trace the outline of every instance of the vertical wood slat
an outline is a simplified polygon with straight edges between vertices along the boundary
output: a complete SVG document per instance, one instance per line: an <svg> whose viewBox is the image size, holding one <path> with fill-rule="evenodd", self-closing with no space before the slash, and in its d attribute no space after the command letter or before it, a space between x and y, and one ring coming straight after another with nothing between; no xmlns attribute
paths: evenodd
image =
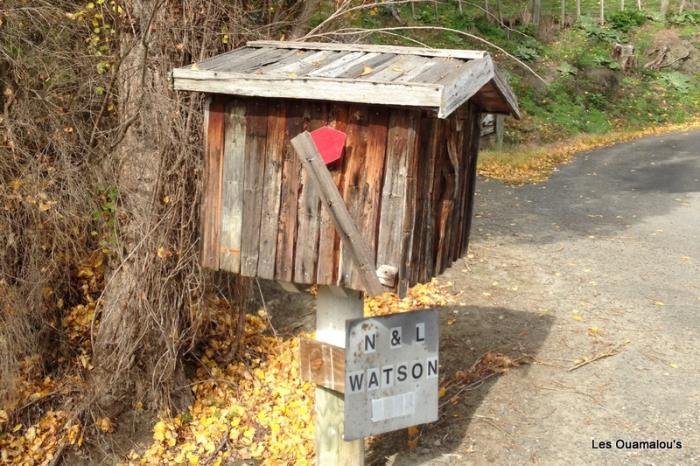
<svg viewBox="0 0 700 466"><path fill-rule="evenodd" d="M218 97L214 97L209 101L205 119L205 152L203 174L203 198L201 210L202 248L201 265L214 270L219 270L219 243L221 219L222 172L224 143L224 101Z"/></svg>
<svg viewBox="0 0 700 466"><path fill-rule="evenodd" d="M376 260L382 183L386 158L388 123L388 112L386 108L370 107L368 124L366 136L367 140L364 171L364 183L360 193L359 202L361 217L357 219L357 223L370 246L373 261L376 269L377 265ZM359 274L353 273L352 286L356 289L363 285Z"/></svg>
<svg viewBox="0 0 700 466"><path fill-rule="evenodd" d="M356 225L361 225L356 221L360 216L358 212L361 208L359 194L363 180L364 161L367 149L366 128L369 117L369 110L367 106L350 105L347 124L345 153L342 170L343 176L341 193L352 218ZM342 243L340 247L337 282L337 286L351 287L352 275L352 257Z"/></svg>
<svg viewBox="0 0 700 466"><path fill-rule="evenodd" d="M307 171L302 171L301 178L301 190L299 196L295 255L294 262L294 283L311 284L316 282L316 276L318 256L320 222L321 218L321 201L317 191L311 184ZM319 102L308 102L305 106L305 130L310 132L325 125L327 118L327 105Z"/></svg>
<svg viewBox="0 0 700 466"><path fill-rule="evenodd" d="M458 215L458 230L454 241L452 255L454 261L462 256L462 240L464 235L470 235L465 224L468 206L468 188L470 177L470 156L473 125L471 119L471 109L473 105L469 104L465 112L459 112L459 118L461 119L462 131L459 148L461 164L460 179L460 187Z"/></svg>
<svg viewBox="0 0 700 466"><path fill-rule="evenodd" d="M377 252L377 265L389 265L400 269L402 260L402 252L405 215L408 208L414 208L407 204L408 174L415 144L417 124L419 117L419 112L394 109L390 113L388 126L386 156L379 225Z"/></svg>
<svg viewBox="0 0 700 466"><path fill-rule="evenodd" d="M322 208L320 220L317 273L317 283L322 284L333 284L337 278L340 247L340 237L337 232L328 210ZM348 110L347 106L338 104L331 107L328 117L329 125L342 132L346 132L348 114ZM342 196L343 163L342 160L339 160L329 166L333 179Z"/></svg>
<svg viewBox="0 0 700 466"><path fill-rule="evenodd" d="M420 214L416 219L416 228L420 229L420 240L417 246L418 250L414 257L417 262L418 270L416 282L427 282L430 278L430 272L434 266L434 257L433 253L434 237L433 192L438 152L440 147L442 126L439 120L433 116L424 116L425 122L423 140L421 147L421 162L422 166L419 170L419 178L424 178L422 182L420 204L419 210Z"/></svg>
<svg viewBox="0 0 700 466"><path fill-rule="evenodd" d="M386 110L359 105L350 105L347 128L346 151L343 169L343 194L345 202L354 221L367 240L373 255L372 260L376 262L376 248L381 182L385 157L387 125L388 118ZM341 243L338 281L338 285L356 289L361 286L359 275L354 272L351 257Z"/></svg>
<svg viewBox="0 0 700 466"><path fill-rule="evenodd" d="M267 105L265 101L257 99L246 101L246 129L244 179L241 257L241 275L246 276L255 276L257 271L259 247L265 165L267 126Z"/></svg>
<svg viewBox="0 0 700 466"><path fill-rule="evenodd" d="M285 282L292 282L294 273L294 262L297 221L298 198L300 186L301 164L290 142L292 138L303 131L303 114L302 103L288 103L286 114L286 125L283 152L282 182L279 216L279 226L277 240L275 278Z"/></svg>
<svg viewBox="0 0 700 466"><path fill-rule="evenodd" d="M405 205L407 206L404 216L401 243L402 256L399 266L397 289L399 296L403 298L406 294L409 286L413 284L412 275L416 268L415 266L413 242L419 240L415 227L416 224L418 199L419 195L418 190L419 181L422 177L419 174L420 149L422 142L421 137L422 131L421 127L422 123L421 115L421 111L416 111L415 115L416 123L413 146L409 148L409 158L407 166L406 188L406 198Z"/></svg>
<svg viewBox="0 0 700 466"><path fill-rule="evenodd" d="M241 241L245 148L246 124L245 118L246 108L244 101L232 100L226 104L223 171L222 192L220 255L219 253L220 268L235 273L240 272L241 252Z"/></svg>
<svg viewBox="0 0 700 466"><path fill-rule="evenodd" d="M263 183L262 216L261 220L258 265L257 274L260 278L269 279L274 278L275 272L280 204L282 172L282 168L284 161L285 132L286 126L285 114L286 106L284 101L277 101L269 104L269 110L266 149L266 156Z"/></svg>
<svg viewBox="0 0 700 466"><path fill-rule="evenodd" d="M460 196L459 185L462 181L459 173L461 169L459 147L459 143L462 132L462 122L454 116L446 122L446 133L442 147L443 157L441 164L445 186L440 200L438 224L439 228L436 263L437 273L443 272L452 262L453 237L459 220L457 216Z"/></svg>
<svg viewBox="0 0 700 466"><path fill-rule="evenodd" d="M467 187L468 192L465 225L465 234L463 235L461 248L462 254L466 253L468 246L473 215L473 210L475 193L476 175L476 170L480 138L480 112L474 105L470 113L471 121L471 137L469 151L470 160L469 161L469 179Z"/></svg>

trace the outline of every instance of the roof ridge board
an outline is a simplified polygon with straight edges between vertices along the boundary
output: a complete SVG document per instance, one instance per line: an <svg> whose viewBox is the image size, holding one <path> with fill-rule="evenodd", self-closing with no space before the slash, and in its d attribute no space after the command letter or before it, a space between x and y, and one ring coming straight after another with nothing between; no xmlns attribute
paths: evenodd
<svg viewBox="0 0 700 466"><path fill-rule="evenodd" d="M438 49L414 47L364 44L333 43L319 42L283 41L248 41L245 46L252 47L264 47L287 48L350 51L358 51L388 53L434 57L456 58L466 60L479 59L488 56L488 52L475 50L447 49Z"/></svg>

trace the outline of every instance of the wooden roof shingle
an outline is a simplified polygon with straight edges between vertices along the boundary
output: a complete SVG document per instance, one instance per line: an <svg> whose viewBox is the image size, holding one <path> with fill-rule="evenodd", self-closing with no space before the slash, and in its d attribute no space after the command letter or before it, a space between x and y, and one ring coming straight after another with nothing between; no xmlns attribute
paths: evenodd
<svg viewBox="0 0 700 466"><path fill-rule="evenodd" d="M186 67L173 69L172 73L173 89L248 96L309 99L389 105L434 108L440 118L445 118L471 98L486 112L511 114L519 119L520 114L515 96L503 78L499 75L491 58L486 52L478 51L356 44L271 41L252 41L245 46Z"/></svg>

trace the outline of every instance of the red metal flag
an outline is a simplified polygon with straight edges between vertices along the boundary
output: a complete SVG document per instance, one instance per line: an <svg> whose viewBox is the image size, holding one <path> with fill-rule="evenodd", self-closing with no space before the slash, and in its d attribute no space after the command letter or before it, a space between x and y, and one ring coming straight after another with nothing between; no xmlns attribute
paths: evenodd
<svg viewBox="0 0 700 466"><path fill-rule="evenodd" d="M313 139L318 151L326 165L330 164L341 158L345 142L346 134L343 132L327 126L315 130L310 133Z"/></svg>

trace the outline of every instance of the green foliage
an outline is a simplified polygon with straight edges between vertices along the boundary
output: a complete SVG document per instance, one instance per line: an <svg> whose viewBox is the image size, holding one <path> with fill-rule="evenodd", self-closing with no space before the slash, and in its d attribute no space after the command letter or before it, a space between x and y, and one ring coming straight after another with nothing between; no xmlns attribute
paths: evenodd
<svg viewBox="0 0 700 466"><path fill-rule="evenodd" d="M668 17L668 22L672 24L681 25L687 25L685 24L695 25L700 24L700 11L689 11L679 14L673 14Z"/></svg>
<svg viewBox="0 0 700 466"><path fill-rule="evenodd" d="M585 16L581 16L578 23L579 27L583 30L587 37L598 41L611 43L612 42L623 42L623 36L620 31L600 26L595 19Z"/></svg>
<svg viewBox="0 0 700 466"><path fill-rule="evenodd" d="M541 53L543 49L543 45L538 41L534 38L528 37L520 41L520 45L517 46L513 52L513 56L514 55L522 60L532 62L539 58Z"/></svg>
<svg viewBox="0 0 700 466"><path fill-rule="evenodd" d="M575 75L578 73L578 69L574 66L571 65L567 63L562 63L557 69L559 72L565 75Z"/></svg>
<svg viewBox="0 0 700 466"><path fill-rule="evenodd" d="M681 93L684 94L688 93L691 89L691 82L690 77L678 71L672 71L661 74L658 79L668 88L672 88Z"/></svg>
<svg viewBox="0 0 700 466"><path fill-rule="evenodd" d="M99 244L106 254L115 248L117 235L115 230L116 226L117 207L119 195L118 187L114 186L110 186L102 191L99 196L101 203L99 209L92 211L91 218L95 225L96 229L102 231L102 235L96 231L92 231L92 236L100 236Z"/></svg>
<svg viewBox="0 0 700 466"><path fill-rule="evenodd" d="M598 55L593 58L593 63L597 65L602 66L615 71L622 69L619 63L609 57Z"/></svg>
<svg viewBox="0 0 700 466"><path fill-rule="evenodd" d="M629 9L627 10L619 11L612 14L607 17L607 20L609 24L613 29L627 33L633 28L640 26L645 23L647 19L647 15L641 11L634 9Z"/></svg>

